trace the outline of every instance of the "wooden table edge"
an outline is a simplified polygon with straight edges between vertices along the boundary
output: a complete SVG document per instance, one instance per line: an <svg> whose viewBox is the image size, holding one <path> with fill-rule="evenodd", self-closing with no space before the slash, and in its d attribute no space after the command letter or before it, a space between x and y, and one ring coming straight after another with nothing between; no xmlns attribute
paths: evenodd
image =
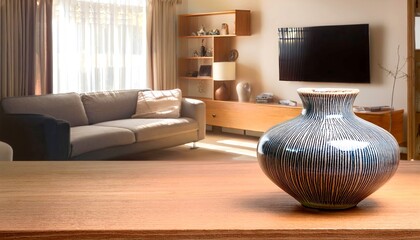
<svg viewBox="0 0 420 240"><path fill-rule="evenodd" d="M310 229L289 229L285 230L273 229L267 229L243 230L239 229L221 230L207 230L202 230L79 230L72 230L32 231L28 230L20 231L0 231L0 237L7 239L21 239L25 238L48 239L140 239L172 239L230 239L234 238L249 239L342 239L419 239L420 235L420 229Z"/></svg>

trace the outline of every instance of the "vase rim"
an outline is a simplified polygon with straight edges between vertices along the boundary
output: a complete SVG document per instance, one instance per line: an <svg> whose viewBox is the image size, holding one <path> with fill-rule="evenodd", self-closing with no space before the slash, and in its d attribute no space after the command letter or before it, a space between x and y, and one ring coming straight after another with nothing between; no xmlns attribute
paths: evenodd
<svg viewBox="0 0 420 240"><path fill-rule="evenodd" d="M309 94L314 94L319 95L319 94L338 95L357 94L359 93L359 89L347 88L300 88L296 90L298 93Z"/></svg>

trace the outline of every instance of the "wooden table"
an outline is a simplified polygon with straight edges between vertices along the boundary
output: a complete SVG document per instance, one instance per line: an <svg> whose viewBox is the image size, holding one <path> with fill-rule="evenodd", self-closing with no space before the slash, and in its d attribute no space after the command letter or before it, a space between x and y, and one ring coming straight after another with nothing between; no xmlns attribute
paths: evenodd
<svg viewBox="0 0 420 240"><path fill-rule="evenodd" d="M98 161L76 162L0 162L0 239L14 239L26 237L41 239L229 239L240 237L256 239L412 239L420 239L420 162L412 162L402 161L396 175L384 186L353 209L342 211L319 211L305 208L270 182L260 169L257 162L249 161L216 161L134 161L104 162Z"/></svg>

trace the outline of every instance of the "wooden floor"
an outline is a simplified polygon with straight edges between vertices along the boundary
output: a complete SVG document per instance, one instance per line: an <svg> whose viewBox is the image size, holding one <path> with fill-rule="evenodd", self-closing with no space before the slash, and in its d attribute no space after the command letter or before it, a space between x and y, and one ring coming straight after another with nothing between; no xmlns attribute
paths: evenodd
<svg viewBox="0 0 420 240"><path fill-rule="evenodd" d="M228 160L257 161L256 156L256 149L259 138L257 137L226 133L215 133L208 131L205 139L196 143L197 149L191 149L192 144L188 144L162 150L132 155L123 158L129 160L169 160L167 159L176 160L215 160L219 159Z"/></svg>

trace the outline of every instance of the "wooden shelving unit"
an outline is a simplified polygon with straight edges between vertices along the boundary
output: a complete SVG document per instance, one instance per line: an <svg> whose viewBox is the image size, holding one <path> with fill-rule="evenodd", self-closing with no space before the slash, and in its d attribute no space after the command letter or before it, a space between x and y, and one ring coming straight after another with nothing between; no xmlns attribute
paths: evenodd
<svg viewBox="0 0 420 240"><path fill-rule="evenodd" d="M201 13L185 14L179 15L178 20L178 33L179 37L200 38L204 36L193 36L192 32L197 32L202 25L209 29L213 29L220 28L222 23L227 23L229 27L229 34L233 36L247 36L251 35L250 22L250 10L233 10L229 11L225 11L213 12ZM214 37L211 35L206 35L203 37ZM223 37L230 35L215 35Z"/></svg>
<svg viewBox="0 0 420 240"><path fill-rule="evenodd" d="M190 80L195 81L208 80L212 80L212 78L210 77L180 77L181 80Z"/></svg>
<svg viewBox="0 0 420 240"><path fill-rule="evenodd" d="M186 58L181 58L181 60L207 60L205 59L211 60L214 58L212 57L184 57Z"/></svg>
<svg viewBox="0 0 420 240"><path fill-rule="evenodd" d="M251 34L250 25L250 10L233 10L231 11L226 11L202 13L184 14L178 16L178 50L179 54L178 63L178 76L179 86L183 92L184 96L196 98L214 99L214 94L215 85L212 76L202 76L194 77L199 71L201 65L211 65L215 62L229 61L229 53L233 48L233 42L236 36L247 36ZM203 25L207 31L215 29L221 29L222 23L226 23L229 27L229 35L209 35L195 36L197 32ZM203 44L211 56L194 56L194 50L200 55L200 49Z"/></svg>

